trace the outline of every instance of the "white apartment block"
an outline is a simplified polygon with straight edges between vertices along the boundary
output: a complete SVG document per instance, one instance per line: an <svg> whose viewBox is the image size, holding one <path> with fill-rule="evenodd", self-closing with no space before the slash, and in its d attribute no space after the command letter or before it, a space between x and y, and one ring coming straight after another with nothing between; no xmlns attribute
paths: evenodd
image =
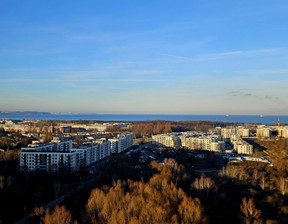
<svg viewBox="0 0 288 224"><path fill-rule="evenodd" d="M210 150L210 148L212 140L211 138L203 137L186 137L185 140L185 146L190 149L197 150Z"/></svg>
<svg viewBox="0 0 288 224"><path fill-rule="evenodd" d="M37 170L49 172L60 172L58 171L71 172L78 171L80 168L79 157L79 153L71 151L71 148L67 149L66 148L67 145L72 145L72 141L68 141L57 143L43 143L34 141L33 143L27 147L21 149L20 158L20 171L35 171ZM63 151L56 151L60 148Z"/></svg>
<svg viewBox="0 0 288 224"><path fill-rule="evenodd" d="M257 128L256 132L256 136L260 138L265 137L271 137L271 130L270 128L260 127L262 128Z"/></svg>
<svg viewBox="0 0 288 224"><path fill-rule="evenodd" d="M232 134L233 135L237 134L237 129L235 128L222 128L221 131L221 135L225 138L230 138Z"/></svg>
<svg viewBox="0 0 288 224"><path fill-rule="evenodd" d="M110 149L111 147L111 153L119 153L127 149L133 145L133 133L120 133L122 134L118 134L116 138L110 139L109 140L111 144Z"/></svg>
<svg viewBox="0 0 288 224"><path fill-rule="evenodd" d="M111 146L110 144L111 153L113 154L122 152L121 151L121 147L120 145L122 144L119 144L119 139L115 139L117 138L113 139L109 139Z"/></svg>
<svg viewBox="0 0 288 224"><path fill-rule="evenodd" d="M284 127L279 127L281 128L277 131L280 132L277 134L281 137L288 138L288 126L282 126Z"/></svg>
<svg viewBox="0 0 288 224"><path fill-rule="evenodd" d="M176 133L162 134L152 136L153 143L160 146L163 145L169 147L181 146L184 147L194 150L202 150L217 151L221 151L224 147L224 143L221 136L214 134L205 134L198 132L184 132L180 133ZM213 147L212 145L213 142Z"/></svg>
<svg viewBox="0 0 288 224"><path fill-rule="evenodd" d="M243 141L244 142L239 142L235 144L234 145L234 150L239 154L253 154L253 146Z"/></svg>
<svg viewBox="0 0 288 224"><path fill-rule="evenodd" d="M246 128L240 128L238 129L237 130L237 134L241 136L242 137L249 137L250 135L250 129Z"/></svg>
<svg viewBox="0 0 288 224"><path fill-rule="evenodd" d="M126 149L130 148L133 144L133 141L134 137L133 133L124 133L126 140Z"/></svg>
<svg viewBox="0 0 288 224"><path fill-rule="evenodd" d="M217 152L221 152L225 151L225 142L223 141L223 137L219 135L214 133L210 133L206 134L199 132L183 132L181 133L177 133L161 134L152 136L153 143L160 146L164 145L170 147L175 147L175 145L179 145L179 141L181 146L185 147L192 150L204 150ZM226 138L229 134L229 140L234 146L234 151L240 154L253 154L253 146L249 144L242 139L239 134L236 134L236 129L226 129L223 133Z"/></svg>
<svg viewBox="0 0 288 224"><path fill-rule="evenodd" d="M93 143L99 144L99 159L103 159L109 156L110 156L111 152L110 147L111 144L110 141L109 141L104 138L101 139L93 141Z"/></svg>
<svg viewBox="0 0 288 224"><path fill-rule="evenodd" d="M99 160L103 159L111 155L111 150L110 148L113 143L105 139L96 140L91 143L86 143L79 145L75 148L72 148L72 140L66 141L62 141L58 138L54 138L50 143L45 143L37 141L34 141L27 147L21 149L20 158L20 171L35 171L58 172L73 172L78 171L82 168L86 167L94 163ZM133 145L133 133L125 133L117 138L117 147L115 153L118 153L128 148Z"/></svg>
<svg viewBox="0 0 288 224"><path fill-rule="evenodd" d="M236 135L237 134L242 137L249 137L250 135L250 129L242 127L243 126L238 126L238 127L222 128L221 131L221 135L225 138L231 138L232 135Z"/></svg>
<svg viewBox="0 0 288 224"><path fill-rule="evenodd" d="M185 139L185 147L194 150L201 150L216 151L220 151L224 150L225 146L225 143L222 141L220 136L210 135L204 135L200 136L187 136Z"/></svg>
<svg viewBox="0 0 288 224"><path fill-rule="evenodd" d="M180 146L180 141L179 137L171 133L172 134L164 134L154 135L152 136L152 140L153 144L155 144L161 146L163 145L167 147L173 147Z"/></svg>
<svg viewBox="0 0 288 224"><path fill-rule="evenodd" d="M211 142L211 144L210 151L219 152L223 152L225 149L225 143L222 141L218 141L220 142Z"/></svg>
<svg viewBox="0 0 288 224"><path fill-rule="evenodd" d="M240 135L236 134L238 135L232 135L231 138L231 142L233 145L233 147L234 151L238 153L239 154L253 154L253 146L249 144L240 137Z"/></svg>
<svg viewBox="0 0 288 224"><path fill-rule="evenodd" d="M92 147L88 145L80 145L79 148L74 148L70 150L73 152L75 152L79 154L80 168L83 168L88 166L94 162L97 162L92 160Z"/></svg>

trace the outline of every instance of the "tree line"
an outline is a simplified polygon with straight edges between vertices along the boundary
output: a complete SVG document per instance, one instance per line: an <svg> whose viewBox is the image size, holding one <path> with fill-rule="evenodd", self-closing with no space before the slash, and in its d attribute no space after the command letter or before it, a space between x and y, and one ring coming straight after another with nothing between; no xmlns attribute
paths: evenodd
<svg viewBox="0 0 288 224"><path fill-rule="evenodd" d="M143 136L149 136L157 134L169 133L171 132L192 131L207 131L212 129L216 127L223 127L232 124L225 122L203 121L177 121L179 122L171 121L166 121L156 120L154 121L149 121L133 122L132 128L131 130L134 134L134 135L138 137Z"/></svg>

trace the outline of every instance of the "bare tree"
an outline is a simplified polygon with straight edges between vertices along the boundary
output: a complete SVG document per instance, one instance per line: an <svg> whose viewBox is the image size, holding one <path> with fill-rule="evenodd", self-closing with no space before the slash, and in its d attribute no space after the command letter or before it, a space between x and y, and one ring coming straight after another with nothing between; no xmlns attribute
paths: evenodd
<svg viewBox="0 0 288 224"><path fill-rule="evenodd" d="M202 175L201 178L199 180L199 189L201 190L205 189L205 183L204 178Z"/></svg>
<svg viewBox="0 0 288 224"><path fill-rule="evenodd" d="M259 210L255 207L253 199L246 200L248 199L246 198L242 198L242 204L240 207L241 213L242 211L243 219L244 223L248 224L253 223L262 223L262 221L260 217L261 213L261 210Z"/></svg>
<svg viewBox="0 0 288 224"><path fill-rule="evenodd" d="M193 183L192 186L194 188L198 190L199 190L199 180L200 179L196 178Z"/></svg>
<svg viewBox="0 0 288 224"><path fill-rule="evenodd" d="M280 177L279 182L279 187L282 194L282 195L286 195L285 194L287 190L287 185L286 181L284 177Z"/></svg>
<svg viewBox="0 0 288 224"><path fill-rule="evenodd" d="M5 178L4 176L0 176L0 189L3 189L4 188Z"/></svg>
<svg viewBox="0 0 288 224"><path fill-rule="evenodd" d="M59 181L54 181L53 183L53 187L55 195L55 200L59 198L58 197L61 185Z"/></svg>
<svg viewBox="0 0 288 224"><path fill-rule="evenodd" d="M261 189L264 190L265 188L265 178L264 173L261 177L260 184Z"/></svg>
<svg viewBox="0 0 288 224"><path fill-rule="evenodd" d="M256 169L254 169L253 173L253 177L255 181L258 181L259 175L258 170Z"/></svg>
<svg viewBox="0 0 288 224"><path fill-rule="evenodd" d="M205 183L206 187L207 191L208 191L213 188L215 189L216 187L215 182L213 181L214 180L209 177L207 177L206 180L206 185Z"/></svg>
<svg viewBox="0 0 288 224"><path fill-rule="evenodd" d="M206 177L202 176L200 178L196 178L192 184L191 183L191 187L196 189L199 190L207 190L207 194L208 193L210 189L214 189L215 191L216 187L215 182L210 177Z"/></svg>

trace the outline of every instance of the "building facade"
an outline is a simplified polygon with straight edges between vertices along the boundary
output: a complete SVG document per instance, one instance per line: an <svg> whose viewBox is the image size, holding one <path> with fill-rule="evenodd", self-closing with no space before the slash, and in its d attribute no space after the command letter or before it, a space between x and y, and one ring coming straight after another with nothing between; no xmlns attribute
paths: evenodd
<svg viewBox="0 0 288 224"><path fill-rule="evenodd" d="M105 139L98 139L91 142L84 143L73 148L72 145L72 140L66 141L58 138L54 138L50 143L45 143L37 141L33 141L28 147L22 147L20 155L20 170L29 172L32 171L59 172L73 172L78 171L82 168L86 167L100 160L110 156L111 152L111 145L113 153L119 153L133 145L133 133L127 133L119 136L119 138L113 139L110 141Z"/></svg>

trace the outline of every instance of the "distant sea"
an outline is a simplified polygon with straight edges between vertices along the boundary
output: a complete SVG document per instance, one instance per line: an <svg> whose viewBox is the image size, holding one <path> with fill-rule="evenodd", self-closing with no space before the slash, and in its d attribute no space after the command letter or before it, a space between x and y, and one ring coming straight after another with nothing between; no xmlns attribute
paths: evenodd
<svg viewBox="0 0 288 224"><path fill-rule="evenodd" d="M288 116L277 116L271 115L267 116L251 115L232 115L228 116L224 115L154 115L150 114L146 115L142 114L141 115L129 114L73 114L69 115L45 114L12 114L8 114L0 113L0 119L10 119L21 120L25 119L46 120L78 120L113 121L140 121L155 120L178 121L197 120L218 121L235 122L248 123L271 124L280 118L281 122L288 124Z"/></svg>

